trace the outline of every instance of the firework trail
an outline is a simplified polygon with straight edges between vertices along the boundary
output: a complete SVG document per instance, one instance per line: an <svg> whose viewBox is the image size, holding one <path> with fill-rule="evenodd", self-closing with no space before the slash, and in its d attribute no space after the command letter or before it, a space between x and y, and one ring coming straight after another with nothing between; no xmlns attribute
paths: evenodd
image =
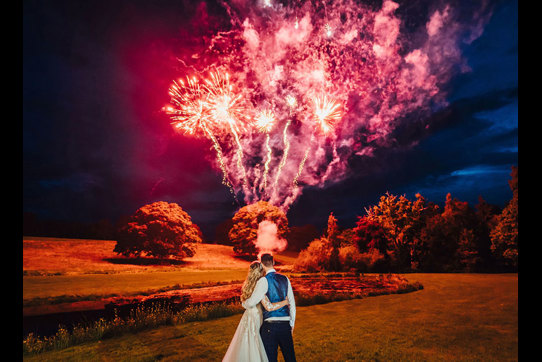
<svg viewBox="0 0 542 362"><path fill-rule="evenodd" d="M281 172L283 168L286 163L290 146L290 144L287 135L287 130L290 124L291 124L291 120L289 118L284 128L283 135L283 143L285 147L284 148L283 155L277 170L276 176L275 178L274 189L276 192Z"/></svg>
<svg viewBox="0 0 542 362"><path fill-rule="evenodd" d="M299 165L297 174L296 175L294 178L293 183L293 185L297 187L298 185L298 178L299 178L301 174L305 163L308 157L309 153L311 149L312 143L314 139L314 134L311 134L311 139L303 157Z"/></svg>
<svg viewBox="0 0 542 362"><path fill-rule="evenodd" d="M267 176L269 172L269 165L271 161L272 155L272 150L269 144L270 138L269 132L270 132L275 122L275 118L273 113L267 110L260 113L256 120L256 125L260 131L266 134L265 147L267 151L266 160L264 165L263 184L263 190L267 190Z"/></svg>
<svg viewBox="0 0 542 362"><path fill-rule="evenodd" d="M217 159L219 163L219 166L222 171L223 175L222 182L225 186L227 186L230 191L230 192L234 197L235 201L238 202L237 197L232 185L231 184L227 177L227 172L224 163L222 150L215 136L205 127L204 129L208 136L211 140L213 144L213 146L217 155Z"/></svg>

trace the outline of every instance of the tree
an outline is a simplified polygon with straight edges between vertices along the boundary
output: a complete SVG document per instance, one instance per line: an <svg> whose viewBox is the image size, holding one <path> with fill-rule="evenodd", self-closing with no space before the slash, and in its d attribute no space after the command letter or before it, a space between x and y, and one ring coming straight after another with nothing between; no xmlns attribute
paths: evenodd
<svg viewBox="0 0 542 362"><path fill-rule="evenodd" d="M341 239L339 238L340 232L337 219L335 217L332 212L331 212L328 218L328 222L326 234L326 238L331 248L331 254L329 262L329 269L333 271L337 271L341 269L339 257L339 251Z"/></svg>
<svg viewBox="0 0 542 362"><path fill-rule="evenodd" d="M288 220L284 212L279 208L264 201L259 201L255 203L245 206L238 210L232 219L233 225L229 232L229 238L233 245L233 249L236 254L246 256L257 256L259 251L255 245L259 225L262 221L267 220L273 222L277 227L277 237L281 239L285 239L289 231L288 224Z"/></svg>
<svg viewBox="0 0 542 362"><path fill-rule="evenodd" d="M498 218L497 224L491 232L490 236L491 240L491 250L497 259L500 265L504 267L516 270L518 266L518 246L519 242L518 227L518 167L512 167L511 178L509 185L514 195L511 200L502 211Z"/></svg>
<svg viewBox="0 0 542 362"><path fill-rule="evenodd" d="M354 229L354 239L360 251L364 252L375 249L385 255L387 255L389 240L385 230L378 222L371 219L366 216L358 217L358 220Z"/></svg>
<svg viewBox="0 0 542 362"><path fill-rule="evenodd" d="M450 250L455 249L455 253L450 253L450 257L449 264L452 269L463 269L467 268L470 272L479 262L478 244L474 231L477 225L477 221L475 213L467 202L461 201L451 197L449 192L446 197L446 202L442 216L445 220L448 234L448 246Z"/></svg>
<svg viewBox="0 0 542 362"><path fill-rule="evenodd" d="M419 252L419 236L425 224L427 218L435 214L438 209L436 205L427 202L420 194L416 194L416 199L413 203L404 196L399 197L387 193L381 197L379 203L371 207L367 211L367 218L377 223L383 227L388 237L389 243L387 248L392 264L397 270L409 270L417 267L419 261L417 260Z"/></svg>
<svg viewBox="0 0 542 362"><path fill-rule="evenodd" d="M446 196L446 201L443 212L429 217L420 233L420 251L419 255L420 269L424 271L441 272L446 272L462 270L466 269L473 270L479 265L480 260L476 230L478 224L476 216L473 210L469 207L468 203L455 199L449 192Z"/></svg>
<svg viewBox="0 0 542 362"><path fill-rule="evenodd" d="M179 259L195 255L196 244L202 242L202 234L196 224L192 223L191 218L178 204L159 201L144 206L137 210L120 228L118 232L117 242L114 251L125 256L139 256L143 254L158 258L173 257Z"/></svg>
<svg viewBox="0 0 542 362"><path fill-rule="evenodd" d="M490 232L494 229L497 224L499 215L500 215L501 211L497 206L489 204L480 195L476 207L476 216L478 224L476 231L476 235L478 247L478 253L480 260L481 267L485 270L490 270L494 269L494 259L491 250L491 243Z"/></svg>

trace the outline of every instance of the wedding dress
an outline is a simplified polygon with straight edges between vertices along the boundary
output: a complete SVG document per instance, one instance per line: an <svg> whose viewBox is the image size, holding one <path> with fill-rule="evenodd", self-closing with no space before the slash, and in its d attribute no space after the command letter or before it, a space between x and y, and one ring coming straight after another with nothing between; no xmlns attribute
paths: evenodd
<svg viewBox="0 0 542 362"><path fill-rule="evenodd" d="M260 361L264 362L268 362L268 360L263 343L260 336L260 328L263 322L263 315L260 303L254 307L250 307L246 309L242 316L238 326L222 362L256 362ZM261 302L265 304L267 310L274 310L280 308L278 303L274 304L270 303L268 298L264 297Z"/></svg>

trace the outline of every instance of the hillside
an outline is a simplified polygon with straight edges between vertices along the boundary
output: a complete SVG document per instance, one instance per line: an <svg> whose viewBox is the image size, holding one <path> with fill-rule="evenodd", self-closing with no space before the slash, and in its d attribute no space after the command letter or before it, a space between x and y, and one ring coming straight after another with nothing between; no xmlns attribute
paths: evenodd
<svg viewBox="0 0 542 362"><path fill-rule="evenodd" d="M231 246L211 244L199 244L195 255L180 262L167 260L157 260L149 258L125 258L113 252L116 241L109 240L66 239L38 237L23 237L23 275L68 275L102 273L132 273L153 271L190 270L235 269L247 269L250 262L235 257Z"/></svg>

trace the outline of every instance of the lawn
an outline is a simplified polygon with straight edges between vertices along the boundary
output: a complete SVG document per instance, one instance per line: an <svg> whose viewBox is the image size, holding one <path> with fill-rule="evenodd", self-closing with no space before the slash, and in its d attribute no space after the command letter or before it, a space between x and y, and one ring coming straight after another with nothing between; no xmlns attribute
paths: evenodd
<svg viewBox="0 0 542 362"><path fill-rule="evenodd" d="M23 237L23 315L32 315L63 312L84 309L102 309L104 302L100 300L112 296L132 296L151 293L156 290L179 286L183 287L208 283L227 283L233 281L242 281L246 278L249 261L236 257L231 246L212 244L199 244L195 255L179 262L159 261L149 258L125 258L113 252L116 240L97 240L32 237ZM277 262L284 268L295 261L297 252L286 252L276 255Z"/></svg>
<svg viewBox="0 0 542 362"><path fill-rule="evenodd" d="M299 361L346 361L351 360L366 361L434 361L447 360L470 361L474 360L513 361L518 360L518 274L489 275L483 274L407 274L406 278L411 282L421 282L425 289L410 293L385 295L298 308L294 337L296 352ZM163 327L135 334L131 334L25 358L25 360L55 361L59 360L148 361L155 360L186 361L221 361L241 317L235 315L214 320Z"/></svg>
<svg viewBox="0 0 542 362"><path fill-rule="evenodd" d="M91 295L131 295L135 293L178 285L187 285L211 282L225 282L245 279L249 262L235 257L231 246L207 244L198 244L197 254L178 263L162 263L154 264L152 259L134 259L124 258L113 252L116 242L111 240L62 239L26 237L23 240L23 300L30 300L36 298L47 298L68 295L86 296Z"/></svg>

